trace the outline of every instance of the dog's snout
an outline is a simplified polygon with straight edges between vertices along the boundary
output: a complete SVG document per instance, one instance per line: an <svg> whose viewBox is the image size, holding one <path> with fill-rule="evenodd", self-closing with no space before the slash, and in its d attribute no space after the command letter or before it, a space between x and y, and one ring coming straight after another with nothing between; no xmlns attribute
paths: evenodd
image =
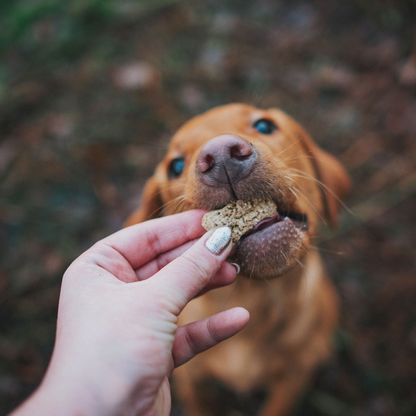
<svg viewBox="0 0 416 416"><path fill-rule="evenodd" d="M248 160L253 153L253 149L251 144L236 135L227 134L218 136L208 141L201 150L198 158L197 165L198 170L202 173L206 172L212 168L217 164L225 164L229 162L244 162Z"/></svg>
<svg viewBox="0 0 416 416"><path fill-rule="evenodd" d="M229 134L225 134L216 137L205 143L201 150L197 160L197 169L201 175L201 179L206 183L211 185L224 183L227 184L233 184L245 178L252 170L256 157L256 153L254 147L248 142L237 135Z"/></svg>

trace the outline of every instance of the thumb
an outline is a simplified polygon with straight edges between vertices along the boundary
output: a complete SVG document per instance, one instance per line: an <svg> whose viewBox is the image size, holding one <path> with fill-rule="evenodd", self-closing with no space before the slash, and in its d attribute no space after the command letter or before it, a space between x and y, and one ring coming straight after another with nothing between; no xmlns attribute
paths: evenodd
<svg viewBox="0 0 416 416"><path fill-rule="evenodd" d="M185 253L168 264L151 278L152 283L156 285L160 295L173 306L177 308L174 314L179 314L189 301L199 293L209 282L219 269L231 250L231 231L229 227L225 226L208 232L202 237L189 249Z"/></svg>

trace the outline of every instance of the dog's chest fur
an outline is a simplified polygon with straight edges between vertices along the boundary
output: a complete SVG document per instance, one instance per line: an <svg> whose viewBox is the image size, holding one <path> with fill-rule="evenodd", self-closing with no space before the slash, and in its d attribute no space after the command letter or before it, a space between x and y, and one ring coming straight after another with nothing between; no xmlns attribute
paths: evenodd
<svg viewBox="0 0 416 416"><path fill-rule="evenodd" d="M241 275L233 285L213 291L195 300L188 305L180 316L180 324L184 324L213 314L232 307L241 306L251 312L251 318L247 327L239 334L220 344L214 349L199 355L188 369L186 364L182 369L176 369L177 373L184 371L200 371L208 377L213 377L239 392L255 391L263 388L279 376L283 377L288 370L288 362L293 363L301 369L314 365L319 356L323 359L329 353L329 347L326 342L322 342L321 332L326 331L327 327L332 325L324 315L326 305L315 301L324 284L321 262L317 253L312 252L305 256L304 264L292 270L284 276L266 281L252 280ZM298 371L293 366L290 371ZM332 291L329 285L326 289Z"/></svg>

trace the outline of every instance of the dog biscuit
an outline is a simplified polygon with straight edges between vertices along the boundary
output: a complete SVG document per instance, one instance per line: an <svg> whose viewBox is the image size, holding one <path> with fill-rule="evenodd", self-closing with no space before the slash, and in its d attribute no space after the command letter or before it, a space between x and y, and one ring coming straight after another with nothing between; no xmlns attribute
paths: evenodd
<svg viewBox="0 0 416 416"><path fill-rule="evenodd" d="M248 231L265 218L272 217L276 212L277 208L274 202L270 200L255 198L244 200L238 200L227 205L221 209L212 211L205 214L202 220L202 225L207 231L214 228L226 225L230 227L232 232L232 240L234 244Z"/></svg>

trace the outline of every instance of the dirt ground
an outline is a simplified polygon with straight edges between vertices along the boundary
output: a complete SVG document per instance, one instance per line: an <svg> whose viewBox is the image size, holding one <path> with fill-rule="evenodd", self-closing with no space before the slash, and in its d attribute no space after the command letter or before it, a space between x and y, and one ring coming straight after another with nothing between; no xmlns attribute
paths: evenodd
<svg viewBox="0 0 416 416"><path fill-rule="evenodd" d="M350 172L354 186L336 232L323 228L317 243L342 300L341 325L335 336L336 356L317 375L299 403L296 416L416 416L416 278L415 274L416 220L416 2L409 0L351 1L325 0L191 1L173 0L72 0L18 0L0 2L0 339L0 415L4 415L31 393L43 376L53 347L59 289L63 272L70 262L98 239L120 228L124 220L139 202L143 184L163 154L170 137L181 124L194 115L221 104L242 102L262 107L280 107L300 122L319 145L337 156Z"/></svg>

